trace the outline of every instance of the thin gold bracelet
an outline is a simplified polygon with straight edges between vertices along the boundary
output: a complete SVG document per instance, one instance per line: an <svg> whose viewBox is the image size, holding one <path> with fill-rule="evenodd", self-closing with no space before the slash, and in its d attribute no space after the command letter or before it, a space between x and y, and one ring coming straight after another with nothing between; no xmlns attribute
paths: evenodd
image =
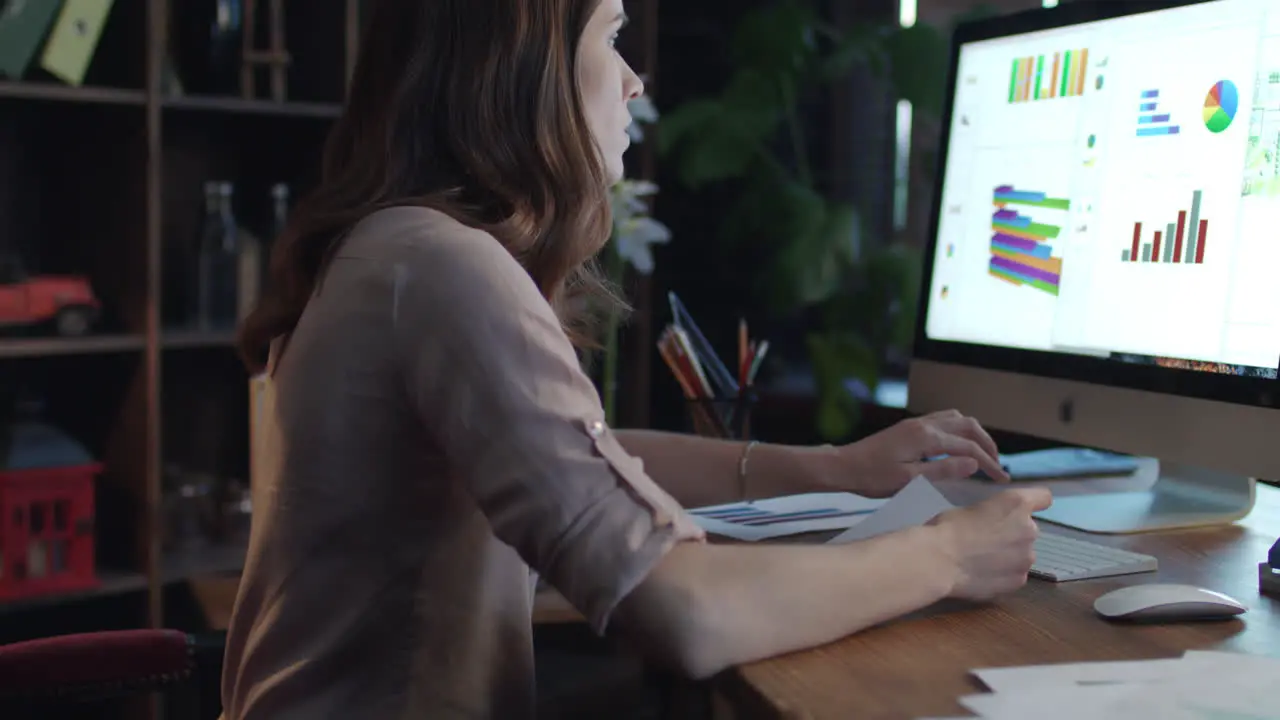
<svg viewBox="0 0 1280 720"><path fill-rule="evenodd" d="M749 455L753 447L757 445L758 441L753 440L747 442L740 457L738 465L738 477L741 497L744 501L748 499L747 490L747 472Z"/></svg>

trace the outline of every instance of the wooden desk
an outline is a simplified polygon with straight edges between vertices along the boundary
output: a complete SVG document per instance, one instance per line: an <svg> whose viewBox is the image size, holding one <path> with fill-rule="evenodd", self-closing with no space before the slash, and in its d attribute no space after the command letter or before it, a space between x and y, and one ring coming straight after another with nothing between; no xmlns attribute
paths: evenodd
<svg viewBox="0 0 1280 720"><path fill-rule="evenodd" d="M1206 529L1125 536L1088 535L1045 523L1043 531L1061 533L1157 556L1161 565L1157 572L1056 584L1032 579L1024 589L986 606L941 605L823 647L734 669L715 679L715 690L736 717L902 719L935 716L968 716L956 699L986 689L967 673L975 668L1063 662L1178 657L1187 649L1219 649L1280 657L1280 601L1258 593L1257 567L1280 532L1280 489L1259 485L1257 505L1251 515L1237 525ZM1184 582L1227 593L1251 607L1239 620L1152 626L1114 625L1099 619L1091 608L1096 597L1119 586L1154 582ZM1049 483L1057 496L1086 492L1132 489L1151 480L1135 478ZM999 488L974 480L938 486L955 504L968 504Z"/></svg>

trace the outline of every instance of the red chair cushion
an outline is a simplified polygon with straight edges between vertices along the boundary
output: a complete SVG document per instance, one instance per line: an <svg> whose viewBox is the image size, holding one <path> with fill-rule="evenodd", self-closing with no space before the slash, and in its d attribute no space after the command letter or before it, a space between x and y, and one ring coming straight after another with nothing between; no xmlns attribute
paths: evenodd
<svg viewBox="0 0 1280 720"><path fill-rule="evenodd" d="M65 635L0 646L0 695L34 697L71 695L84 691L102 691L115 686L121 689L142 686L160 686L188 676L195 666L188 634L173 630L141 629Z"/></svg>

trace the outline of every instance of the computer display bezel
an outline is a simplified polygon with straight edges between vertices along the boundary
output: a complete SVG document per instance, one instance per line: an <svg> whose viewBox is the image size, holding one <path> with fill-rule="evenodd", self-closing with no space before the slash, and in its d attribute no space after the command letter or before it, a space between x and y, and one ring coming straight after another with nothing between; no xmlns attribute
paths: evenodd
<svg viewBox="0 0 1280 720"><path fill-rule="evenodd" d="M1042 377L1081 381L1094 384L1270 408L1280 408L1280 385L1274 379L1222 374L1124 362L1120 360L929 339L926 329L943 202L943 189L957 86L960 51L964 44L1167 9L1203 4L1217 0L1124 0L1120 2L1083 2L960 23L953 34L941 126L941 136L928 233L925 245L913 353L913 358Z"/></svg>

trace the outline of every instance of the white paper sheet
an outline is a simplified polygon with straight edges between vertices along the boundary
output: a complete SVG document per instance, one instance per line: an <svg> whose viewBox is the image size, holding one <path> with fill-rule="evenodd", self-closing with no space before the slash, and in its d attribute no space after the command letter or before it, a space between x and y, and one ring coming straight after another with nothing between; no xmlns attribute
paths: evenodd
<svg viewBox="0 0 1280 720"><path fill-rule="evenodd" d="M1057 711L1066 711L1075 719L1102 720L1102 713L1107 706L1117 703L1127 695L1137 690L1142 693L1140 686L1128 685L1098 685L1085 686L1040 687L1021 692L979 694L961 697L959 701L961 706L982 718L1003 720L1017 718L1021 720L1058 720Z"/></svg>
<svg viewBox="0 0 1280 720"><path fill-rule="evenodd" d="M1188 651L1182 658L1135 661L1080 663L977 670L973 672L997 692L962 697L959 704L981 717L996 720L1035 718L1039 720L1073 720L1084 717L1094 720L1128 720L1141 717L1173 720L1280 720L1280 704L1275 701L1275 688L1280 679L1280 659L1216 651Z"/></svg>
<svg viewBox="0 0 1280 720"><path fill-rule="evenodd" d="M1227 669L1232 673L1244 673L1251 677L1264 677L1273 678L1280 686L1280 658L1223 651L1211 651L1189 650L1184 655L1184 661L1195 661L1211 664L1216 668Z"/></svg>
<svg viewBox="0 0 1280 720"><path fill-rule="evenodd" d="M910 482L891 499L866 519L830 540L829 544L842 544L864 539L910 527L922 525L940 513L954 507L925 477L919 476Z"/></svg>
<svg viewBox="0 0 1280 720"><path fill-rule="evenodd" d="M971 671L975 676L994 692L1017 692L1032 688L1065 687L1090 684L1152 682L1165 681L1181 672L1187 672L1189 666L1180 658L1165 659L1052 664L1021 667L987 668Z"/></svg>
<svg viewBox="0 0 1280 720"><path fill-rule="evenodd" d="M971 673L994 692L1022 692L1042 688L1067 687L1088 685L1181 682L1189 678L1217 676L1235 678L1245 682L1270 678L1280 685L1280 660L1267 657L1216 651L1189 651L1179 658L1051 664L1033 666L977 669Z"/></svg>
<svg viewBox="0 0 1280 720"><path fill-rule="evenodd" d="M735 503L691 509L690 514L706 532L742 540L753 541L817 531L843 530L864 521L877 509L885 504L885 500L867 498L849 493L811 493L767 499L746 503Z"/></svg>
<svg viewBox="0 0 1280 720"><path fill-rule="evenodd" d="M1230 677L1204 676L1195 679L1186 678L1178 682L1074 686L1030 689L1026 691L969 696L959 699L962 706L988 720L1078 720L1130 720L1149 718L1163 720L1280 720L1280 708L1275 701L1274 681L1246 680Z"/></svg>

